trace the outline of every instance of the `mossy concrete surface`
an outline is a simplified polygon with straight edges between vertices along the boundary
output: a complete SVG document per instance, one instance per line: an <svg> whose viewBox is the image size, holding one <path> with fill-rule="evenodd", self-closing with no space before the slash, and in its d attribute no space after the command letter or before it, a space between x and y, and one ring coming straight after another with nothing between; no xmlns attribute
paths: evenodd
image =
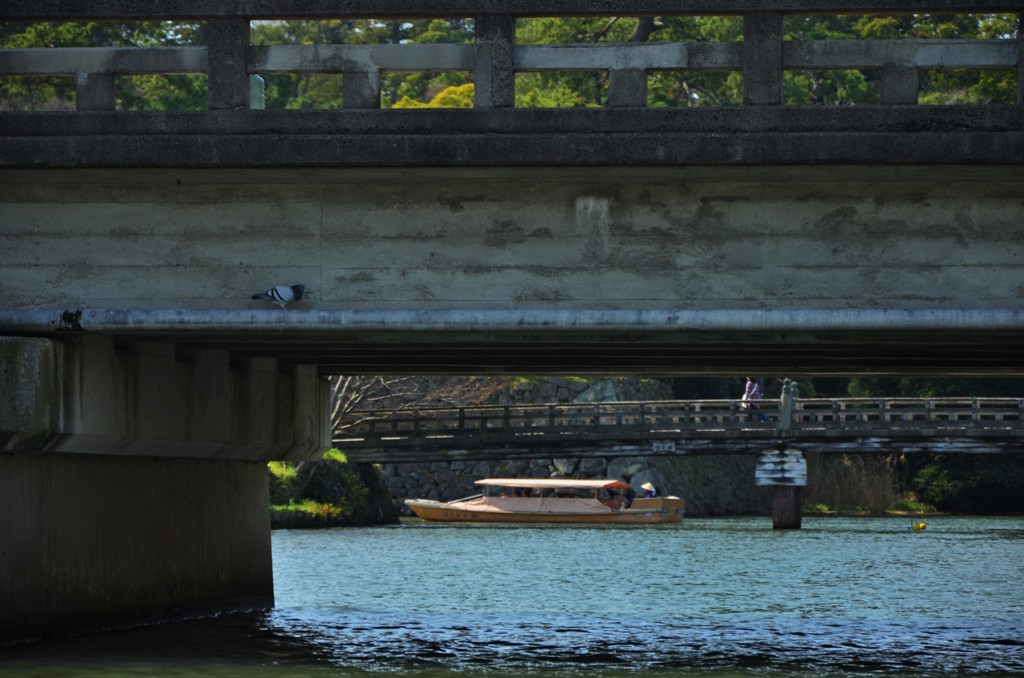
<svg viewBox="0 0 1024 678"><path fill-rule="evenodd" d="M0 336L0 450L38 447L44 444L59 427L61 395L61 367L65 351L60 343L45 339Z"/></svg>

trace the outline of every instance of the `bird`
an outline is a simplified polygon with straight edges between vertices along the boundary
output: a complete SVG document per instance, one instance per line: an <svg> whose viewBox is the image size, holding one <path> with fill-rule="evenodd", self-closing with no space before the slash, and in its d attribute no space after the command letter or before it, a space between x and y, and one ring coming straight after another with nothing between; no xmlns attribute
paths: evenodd
<svg viewBox="0 0 1024 678"><path fill-rule="evenodd" d="M292 286L282 285L272 287L261 293L254 294L250 297L254 299L270 301L277 304L282 308L289 304L300 300L307 294L307 290L305 286L301 284L291 285Z"/></svg>

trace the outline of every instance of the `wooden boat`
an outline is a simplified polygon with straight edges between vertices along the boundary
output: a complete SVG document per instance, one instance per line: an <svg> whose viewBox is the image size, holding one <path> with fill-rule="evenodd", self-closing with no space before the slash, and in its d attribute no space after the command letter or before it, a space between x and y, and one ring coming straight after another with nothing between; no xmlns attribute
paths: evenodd
<svg viewBox="0 0 1024 678"><path fill-rule="evenodd" d="M449 502L442 502L425 499L406 499L405 502L416 515L426 520L452 522L576 523L581 524L649 524L682 522L686 503L677 497L636 498L627 503L627 493L632 492L629 484L616 480L488 478L474 482L485 490L480 494Z"/></svg>

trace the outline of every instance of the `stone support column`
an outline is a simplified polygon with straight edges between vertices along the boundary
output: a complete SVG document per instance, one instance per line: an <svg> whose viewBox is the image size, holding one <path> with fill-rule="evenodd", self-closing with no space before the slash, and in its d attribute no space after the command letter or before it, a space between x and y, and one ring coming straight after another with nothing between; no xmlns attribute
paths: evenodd
<svg viewBox="0 0 1024 678"><path fill-rule="evenodd" d="M167 459L30 452L0 453L0 641L17 641L55 634L178 620L191 616L270 607L273 603L268 486L266 465L258 462Z"/></svg>
<svg viewBox="0 0 1024 678"><path fill-rule="evenodd" d="M362 71L346 70L342 78L343 108L348 109L379 109L381 105L381 86L379 69Z"/></svg>
<svg viewBox="0 0 1024 678"><path fill-rule="evenodd" d="M107 73L78 73L76 79L76 110L83 111L106 110L114 110L116 105L115 88L115 78L113 74Z"/></svg>
<svg viewBox="0 0 1024 678"><path fill-rule="evenodd" d="M773 508L773 529L800 529L801 525L801 511L800 511L802 488L794 486L772 486Z"/></svg>
<svg viewBox="0 0 1024 678"><path fill-rule="evenodd" d="M240 110L249 108L249 79L247 71L247 52L250 42L250 25L248 19L240 18L210 20L207 25L208 81L208 109L213 110Z"/></svg>
<svg viewBox="0 0 1024 678"><path fill-rule="evenodd" d="M636 70L611 70L609 76L609 98L608 103L610 107L645 107L647 102L647 71L638 69Z"/></svg>
<svg viewBox="0 0 1024 678"><path fill-rule="evenodd" d="M331 445L328 386L313 365L281 368L274 359L255 359L235 365L225 350L183 350L170 342L129 342L91 333L63 343L46 339L0 337L0 642L56 633L178 619L193 615L270 606L273 601L266 460L316 458Z"/></svg>
<svg viewBox="0 0 1024 678"><path fill-rule="evenodd" d="M1017 99L1018 105L1024 106L1024 10L1018 15L1018 59L1017 82Z"/></svg>
<svg viewBox="0 0 1024 678"><path fill-rule="evenodd" d="M515 17L506 15L488 15L478 17L476 23L475 70L474 74L475 88L475 107L480 109L511 108L515 107L515 82L513 62L515 27Z"/></svg>
<svg viewBox="0 0 1024 678"><path fill-rule="evenodd" d="M880 100L883 105L892 105L896 104L909 105L914 105L918 104L919 74L917 68L911 64L900 64L888 63L883 65L881 76L881 85Z"/></svg>
<svg viewBox="0 0 1024 678"><path fill-rule="evenodd" d="M781 394L778 428L781 436L787 434L792 427L796 402L798 395L798 383L787 378L784 379Z"/></svg>
<svg viewBox="0 0 1024 678"><path fill-rule="evenodd" d="M744 37L742 45L743 85L743 95L744 105L782 105L782 14L777 12L751 12L744 15Z"/></svg>
<svg viewBox="0 0 1024 678"><path fill-rule="evenodd" d="M801 525L800 504L802 487L806 485L807 470L806 461L799 450L789 449L784 450L767 450L758 458L756 472L756 485L772 487L773 503L773 529L799 529Z"/></svg>

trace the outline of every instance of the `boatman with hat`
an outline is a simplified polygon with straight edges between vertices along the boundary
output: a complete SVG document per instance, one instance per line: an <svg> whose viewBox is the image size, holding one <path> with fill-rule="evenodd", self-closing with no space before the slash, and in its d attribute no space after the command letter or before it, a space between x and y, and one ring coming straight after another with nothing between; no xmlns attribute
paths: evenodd
<svg viewBox="0 0 1024 678"><path fill-rule="evenodd" d="M656 490L654 486L651 482L646 482L640 486L645 491L644 498L653 498L657 496Z"/></svg>

